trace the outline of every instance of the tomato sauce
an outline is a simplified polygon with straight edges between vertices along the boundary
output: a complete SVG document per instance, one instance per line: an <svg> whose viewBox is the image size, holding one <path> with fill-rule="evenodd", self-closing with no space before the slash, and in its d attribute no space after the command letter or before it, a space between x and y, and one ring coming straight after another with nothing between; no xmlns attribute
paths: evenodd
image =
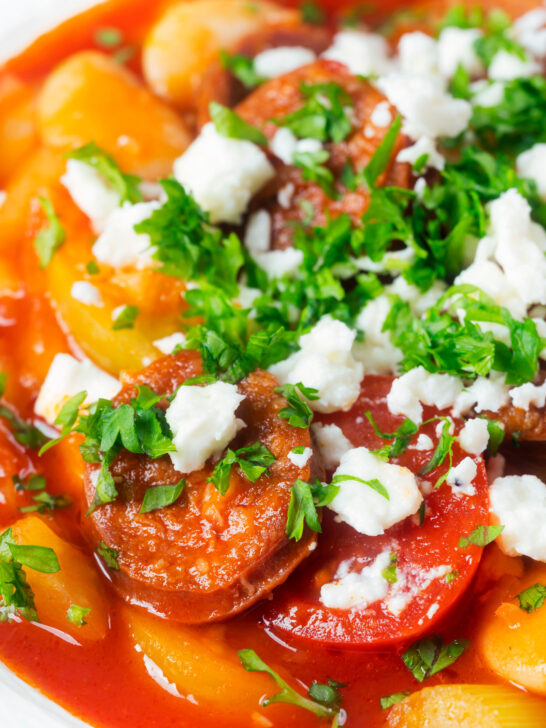
<svg viewBox="0 0 546 728"><path fill-rule="evenodd" d="M261 726L312 728L327 724L307 712L278 704L259 711L259 705L228 704L213 708L190 696L175 696L149 676L153 669L137 649L127 627L127 610L105 580L104 587L109 605L110 628L106 639L83 643L28 622L0 623L0 659L21 678L86 722L105 728L133 728L201 726L199 728ZM205 634L230 653L249 646L301 691L315 680L324 683L328 677L347 684L342 694L349 728L378 728L386 718L379 705L379 697L420 687L399 658L407 643L396 648L361 651L285 641L270 625L270 603L258 603L247 612L212 628L185 628L197 641ZM6 225L0 232L0 251L4 259L0 268L0 369L8 374L7 398L23 417L31 417L32 405L53 354L73 347L69 334L60 327L45 292L21 275L24 244ZM0 74L0 81L15 77L31 98L43 77L62 59L83 48L96 48L96 30L110 25L123 30L125 44L139 46L150 24L175 0L113 0L70 20L34 43L24 54L8 62ZM80 534L82 469L70 445L60 447L39 460L16 442L0 420L0 527L5 528L18 516L18 508L30 504L30 495L14 492L10 475L37 471L45 474L52 493L69 493L76 504L44 519L73 543L85 548ZM483 607L491 590L490 568L498 554L493 546L483 560L473 585L436 628L446 640L475 637ZM496 683L501 681L482 665L475 651L469 650L452 666L426 681L427 686L447 682ZM284 585L282 593L292 599L298 593L297 579ZM384 0L381 4L381 16L404 3ZM322 0L325 7L339 11L344 4L337 0ZM36 140L30 137L19 161L36 148ZM128 64L139 71L138 52ZM242 678L250 683L255 675L243 674ZM276 692L272 681L269 694Z"/></svg>

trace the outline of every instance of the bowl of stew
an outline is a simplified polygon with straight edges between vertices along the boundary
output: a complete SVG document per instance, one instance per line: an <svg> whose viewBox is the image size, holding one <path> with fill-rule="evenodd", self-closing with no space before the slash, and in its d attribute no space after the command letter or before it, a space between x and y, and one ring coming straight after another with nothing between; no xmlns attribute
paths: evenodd
<svg viewBox="0 0 546 728"><path fill-rule="evenodd" d="M387 2L379 4L229 0L108 0L66 20L46 11L45 35L15 43L0 67L0 709L7 725L132 726L363 727L546 726L546 483L544 474L546 321L546 8L535 2Z"/></svg>

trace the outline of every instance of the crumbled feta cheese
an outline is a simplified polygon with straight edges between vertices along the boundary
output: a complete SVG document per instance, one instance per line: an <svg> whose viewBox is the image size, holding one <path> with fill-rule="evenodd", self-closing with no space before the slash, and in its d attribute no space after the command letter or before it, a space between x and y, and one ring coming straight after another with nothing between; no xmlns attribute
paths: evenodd
<svg viewBox="0 0 546 728"><path fill-rule="evenodd" d="M245 231L244 240L244 244L247 249L252 255L268 251L270 247L271 229L271 215L265 210L261 209L256 211L250 215Z"/></svg>
<svg viewBox="0 0 546 728"><path fill-rule="evenodd" d="M391 307L391 303L387 294L382 294L367 303L355 321L356 328L364 332L364 341L355 343L353 349L353 356L364 364L368 373L375 374L389 374L396 373L398 365L402 358L402 352L391 342L389 333L381 330Z"/></svg>
<svg viewBox="0 0 546 728"><path fill-rule="evenodd" d="M377 86L404 117L403 129L412 139L416 140L423 136L433 139L440 137L455 137L467 128L473 110L469 102L454 98L445 91L443 82L440 77L424 76L410 76L398 73L394 73L378 79Z"/></svg>
<svg viewBox="0 0 546 728"><path fill-rule="evenodd" d="M392 114L390 108L390 104L386 101L382 101L377 104L372 113L370 117L371 122L377 127L386 127L390 125L393 119Z"/></svg>
<svg viewBox="0 0 546 728"><path fill-rule="evenodd" d="M501 409L508 401L508 388L505 384L505 376L492 373L487 377L479 377L469 386L465 388L457 398L452 412L456 415L464 414L473 409L478 413L485 411L490 411L495 412Z"/></svg>
<svg viewBox="0 0 546 728"><path fill-rule="evenodd" d="M438 70L438 62L437 43L433 38L420 31L402 34L399 41L398 48L399 63L402 73L409 75L427 76L437 74Z"/></svg>
<svg viewBox="0 0 546 728"><path fill-rule="evenodd" d="M142 233L137 233L134 229L135 225L149 218L155 210L159 209L160 203L151 201L132 204L126 203L111 213L104 230L93 245L92 252L97 260L117 268L129 266L142 269L153 265L153 255L155 250L151 244L149 235Z"/></svg>
<svg viewBox="0 0 546 728"><path fill-rule="evenodd" d="M504 525L504 529L497 540L502 550L510 556L523 555L541 561L546 561L546 529L544 525L546 521L546 484L533 475L525 475L519 476L514 475L497 478L493 483L490 489L490 509L500 524Z"/></svg>
<svg viewBox="0 0 546 728"><path fill-rule="evenodd" d="M316 388L319 399L309 402L310 408L322 412L331 412L339 410L347 410L354 404L360 392L360 383L364 374L364 366L355 360L351 352L356 333L342 322L333 319L329 316L324 316L309 333L301 336L299 340L300 350L285 360L273 365L270 370L282 384L288 383L295 384L301 382L307 387Z"/></svg>
<svg viewBox="0 0 546 728"><path fill-rule="evenodd" d="M336 468L344 454L353 448L352 444L337 425L333 424L324 425L320 423L313 423L311 426L311 431L315 440L323 461L324 465L327 470L332 470Z"/></svg>
<svg viewBox="0 0 546 728"><path fill-rule="evenodd" d="M74 159L68 159L66 166L66 171L60 180L69 193L75 203L86 216L91 220L94 231L98 233L103 231L110 215L120 204L121 200L119 195L107 182L103 176L88 164Z"/></svg>
<svg viewBox="0 0 546 728"><path fill-rule="evenodd" d="M477 455L481 454L487 447L489 440L488 421L483 418L474 418L468 420L460 432L458 437L461 448L466 452L470 454Z"/></svg>
<svg viewBox="0 0 546 728"><path fill-rule="evenodd" d="M277 194L277 200L279 205L284 209L289 209L292 203L295 192L295 185L292 183L287 183L280 188Z"/></svg>
<svg viewBox="0 0 546 728"><path fill-rule="evenodd" d="M539 64L530 58L523 60L518 56L505 50L500 50L495 55L492 60L488 70L489 78L498 81L507 81L519 78L523 78L532 76L541 72L541 68Z"/></svg>
<svg viewBox="0 0 546 728"><path fill-rule="evenodd" d="M481 80L471 84L471 90L473 94L472 99L473 106L479 106L487 108L493 107L498 105L503 101L505 89L504 83L500 82L489 82L486 80Z"/></svg>
<svg viewBox="0 0 546 728"><path fill-rule="evenodd" d="M192 194L199 205L210 214L211 222L239 223L252 196L268 181L274 176L274 170L263 151L256 145L248 141L224 137L217 132L213 123L208 123L202 129L199 135L182 155L174 163L174 177Z"/></svg>
<svg viewBox="0 0 546 728"><path fill-rule="evenodd" d="M304 467L312 456L312 449L308 447L305 447L302 453L295 453L294 451L290 451L288 455L288 459L295 465L300 468Z"/></svg>
<svg viewBox="0 0 546 728"><path fill-rule="evenodd" d="M390 293L398 295L405 301L409 302L412 312L417 316L422 316L428 309L434 305L445 292L447 288L446 284L438 280L424 293L420 289L409 283L400 275L386 290Z"/></svg>
<svg viewBox="0 0 546 728"><path fill-rule="evenodd" d="M511 29L513 37L517 40L518 43L530 53L540 58L546 57L546 8L542 7L537 7L521 16L514 22Z"/></svg>
<svg viewBox="0 0 546 728"><path fill-rule="evenodd" d="M390 550L385 550L376 557L372 563L358 571L351 571L352 559L340 563L332 581L323 585L320 592L320 600L324 606L331 608L346 609L364 609L370 604L386 597L390 585L381 573L390 565Z"/></svg>
<svg viewBox="0 0 546 728"><path fill-rule="evenodd" d="M509 394L515 407L520 408L528 411L531 405L532 405L538 408L543 408L546 402L546 381L541 385L535 385L529 382L517 387L510 389Z"/></svg>
<svg viewBox="0 0 546 728"><path fill-rule="evenodd" d="M254 306L254 301L264 293L261 290L243 285L244 284L239 284L239 292L237 296L233 299L234 303L238 303L241 308L246 309L250 309Z"/></svg>
<svg viewBox="0 0 546 728"><path fill-rule="evenodd" d="M357 480L349 480L339 483L339 492L328 507L336 513L339 520L347 523L360 533L372 536L384 533L384 531L417 511L422 501L422 496L415 477L409 469L384 461L364 447L352 449L344 454L334 475L347 475L366 480L378 479L389 494L389 500L369 486Z"/></svg>
<svg viewBox="0 0 546 728"><path fill-rule="evenodd" d="M235 414L237 409L245 397L238 392L236 385L218 381L206 386L181 386L166 411L166 419L173 433L173 441L176 447L176 451L168 453L175 468L182 473L189 473L201 468L212 455L220 455L244 424Z"/></svg>
<svg viewBox="0 0 546 728"><path fill-rule="evenodd" d="M414 190L419 200L423 200L424 193L427 187L426 179L423 177L419 177L416 181L414 186Z"/></svg>
<svg viewBox="0 0 546 728"><path fill-rule="evenodd" d="M431 168L443 170L445 163L445 158L438 150L433 140L423 135L417 142L410 146L403 148L398 154L396 159L400 162L407 162L413 166L422 156L427 155L427 157L424 168Z"/></svg>
<svg viewBox="0 0 546 728"><path fill-rule="evenodd" d="M288 127L281 127L274 135L269 144L270 151L283 162L287 165L293 164L294 155L298 153L314 153L322 149L322 143L317 139L310 138L302 139L298 139Z"/></svg>
<svg viewBox="0 0 546 728"><path fill-rule="evenodd" d="M276 250L259 253L253 255L253 259L266 273L269 279L280 278L285 275L294 276L296 275L300 266L303 262L303 252L295 248L287 248L283 250Z"/></svg>
<svg viewBox="0 0 546 728"><path fill-rule="evenodd" d="M323 53L323 57L346 65L352 74L365 76L384 73L389 69L391 62L389 58L389 47L385 38L377 34L367 33L354 30L346 30L335 34L333 44Z"/></svg>
<svg viewBox="0 0 546 728"><path fill-rule="evenodd" d="M101 294L97 287L86 281L75 281L71 288L71 297L76 300L86 305L93 305L101 308L104 305Z"/></svg>
<svg viewBox="0 0 546 728"><path fill-rule="evenodd" d="M394 414L402 415L411 419L417 424L421 423L423 415L423 404L436 407L441 410L452 407L455 403L462 390L463 385L459 378L446 374L432 374L426 371L423 367L419 366L407 372L400 377L394 380L387 398L387 404L390 411Z"/></svg>
<svg viewBox="0 0 546 728"><path fill-rule="evenodd" d="M186 336L180 332L175 332L175 333L157 340L153 341L153 345L160 350L163 354L168 355L172 353L177 346L183 346L186 342Z"/></svg>
<svg viewBox="0 0 546 728"><path fill-rule="evenodd" d="M84 404L90 404L101 398L111 399L120 391L121 385L119 381L102 370L87 359L80 361L68 354L60 353L55 356L51 364L34 406L35 413L47 422L52 425L64 404L73 396L83 391L88 392Z"/></svg>
<svg viewBox="0 0 546 728"><path fill-rule="evenodd" d="M534 180L537 186L537 189L542 200L546 202L546 143L538 143L518 156L516 160L516 168L518 176Z"/></svg>
<svg viewBox="0 0 546 728"><path fill-rule="evenodd" d="M471 77L479 76L484 70L482 62L474 48L475 41L483 35L481 30L474 28L464 29L453 26L444 28L441 32L438 41L438 65L440 73L446 78L452 78L461 64Z"/></svg>
<svg viewBox="0 0 546 728"><path fill-rule="evenodd" d="M407 567L403 570L397 570L398 580L389 590L385 603L386 610L395 616L399 616L401 613L417 595L429 587L432 582L443 578L452 568L447 565L442 565L425 570L412 564Z"/></svg>
<svg viewBox="0 0 546 728"><path fill-rule="evenodd" d="M473 482L477 474L477 466L474 460L470 457L466 457L456 466L451 468L448 473L446 480L447 484L450 485L455 494L474 495L476 491L473 485Z"/></svg>
<svg viewBox="0 0 546 728"><path fill-rule="evenodd" d="M312 63L316 58L316 54L308 48L297 46L283 46L265 50L254 57L254 69L258 76L265 78L273 78L290 72L305 65Z"/></svg>
<svg viewBox="0 0 546 728"><path fill-rule="evenodd" d="M417 440L415 444L410 446L410 449L414 449L420 451L426 451L431 450L434 446L433 440L427 435L423 433L418 435Z"/></svg>

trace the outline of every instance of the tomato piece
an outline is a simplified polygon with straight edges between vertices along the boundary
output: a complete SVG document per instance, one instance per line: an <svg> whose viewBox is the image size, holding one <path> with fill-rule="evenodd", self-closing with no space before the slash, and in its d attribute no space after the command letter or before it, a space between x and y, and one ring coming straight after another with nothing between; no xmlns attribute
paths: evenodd
<svg viewBox="0 0 546 728"><path fill-rule="evenodd" d="M265 622L275 630L305 640L320 642L325 645L361 648L380 648L416 639L444 618L466 590L476 572L483 549L473 545L458 549L459 538L469 534L481 524L488 524L488 486L483 458L475 458L477 475L473 482L474 494L456 493L446 482L436 489L432 487L449 466L447 458L441 465L419 479L425 502L425 515L421 526L419 513L391 527L383 535L372 537L361 534L345 523L336 523L332 511L324 511L323 532L314 555L288 582L265 613ZM342 609L325 607L320 600L320 590L324 584L334 581L340 565L345 564L345 570L360 571L374 562L378 555L385 551L396 552L396 583L390 585L384 598L367 605L365 609ZM394 432L404 419L388 412L385 398L393 381L391 377L369 376L364 379L359 398L350 411L318 416L318 421L339 426L355 447L379 448L386 442L376 435L364 414L369 409L382 432ZM406 452L392 461L418 473L431 458L434 450L418 450L411 447L415 443L416 435ZM422 427L420 431L432 439L435 447L438 442L437 421ZM453 446L453 463L454 467L467 456L455 442ZM446 414L427 406L423 420ZM462 421L454 421L456 433L462 425Z"/></svg>

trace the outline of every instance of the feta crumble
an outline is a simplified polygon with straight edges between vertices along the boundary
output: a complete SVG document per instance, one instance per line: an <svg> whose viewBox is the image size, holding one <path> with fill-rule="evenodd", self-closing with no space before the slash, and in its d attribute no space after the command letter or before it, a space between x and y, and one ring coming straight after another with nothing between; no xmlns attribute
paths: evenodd
<svg viewBox="0 0 546 728"><path fill-rule="evenodd" d="M252 213L249 217L246 227L244 237L244 245L251 254L254 255L268 251L270 247L271 229L271 215L265 210L261 209Z"/></svg>
<svg viewBox="0 0 546 728"><path fill-rule="evenodd" d="M157 340L153 341L153 345L160 350L163 354L168 355L172 353L177 346L184 346L186 342L186 336L180 332L175 332L175 333Z"/></svg>
<svg viewBox="0 0 546 728"><path fill-rule="evenodd" d="M422 404L436 407L441 410L453 407L463 387L462 382L459 378L446 374L432 374L426 371L423 367L419 366L407 372L400 377L394 380L387 398L387 405L391 413L407 417L417 424L422 423L423 413Z"/></svg>
<svg viewBox="0 0 546 728"><path fill-rule="evenodd" d="M392 114L390 108L390 104L386 101L382 101L377 104L372 113L370 117L371 122L376 126L381 128L389 126L393 120Z"/></svg>
<svg viewBox="0 0 546 728"><path fill-rule="evenodd" d="M506 81L533 76L541 72L541 68L539 64L529 57L524 60L518 56L505 50L501 50L496 53L491 62L488 70L489 78L496 81Z"/></svg>
<svg viewBox="0 0 546 728"><path fill-rule="evenodd" d="M283 384L287 383L296 384L300 382L306 386L318 390L318 399L308 402L311 408L320 412L331 412L339 410L347 410L354 404L360 392L360 383L364 374L364 365L355 360L351 352L356 333L345 324L326 315L322 318L309 333L301 336L299 340L300 350L285 360L272 365L269 369L279 380Z"/></svg>
<svg viewBox="0 0 546 728"><path fill-rule="evenodd" d="M55 356L51 364L34 406L34 412L52 426L64 404L73 396L83 391L88 392L83 404L91 404L100 398L111 399L120 391L121 385L119 381L102 370L87 359L80 361L68 354L60 353Z"/></svg>
<svg viewBox="0 0 546 728"><path fill-rule="evenodd" d="M389 47L385 38L377 34L367 33L354 30L343 30L334 36L333 43L322 55L323 57L346 65L352 74L367 76L373 74L381 74L387 72L390 67L391 62L389 58Z"/></svg>
<svg viewBox="0 0 546 728"><path fill-rule="evenodd" d="M134 226L147 219L161 206L158 201L134 203L126 203L111 213L104 230L93 245L92 252L97 260L117 268L132 267L142 269L152 266L154 262L153 257L155 249L151 244L149 235L135 232Z"/></svg>
<svg viewBox="0 0 546 728"><path fill-rule="evenodd" d="M99 307L103 307L104 303L101 294L98 288L89 282L85 281L76 281L72 284L71 291L71 297L85 305L91 305Z"/></svg>
<svg viewBox="0 0 546 728"><path fill-rule="evenodd" d="M245 397L238 392L236 385L218 381L206 386L181 386L166 411L166 419L172 431L176 451L168 453L173 464L180 473L188 473L201 469L211 456L219 456L239 431L245 424L234 414Z"/></svg>
<svg viewBox="0 0 546 728"><path fill-rule="evenodd" d="M427 156L424 168L433 168L442 171L445 165L445 158L438 150L433 140L428 137L423 136L413 145L403 148L398 154L396 158L398 162L407 162L413 166L419 159L425 155Z"/></svg>
<svg viewBox="0 0 546 728"><path fill-rule="evenodd" d="M538 408L543 408L546 402L546 381L540 385L535 385L529 382L517 387L510 389L509 394L514 406L528 411L532 405Z"/></svg>
<svg viewBox="0 0 546 728"><path fill-rule="evenodd" d="M74 159L68 159L66 166L66 173L59 179L79 209L89 218L96 233L101 233L105 228L109 217L119 206L121 202L120 196L94 168L88 164Z"/></svg>
<svg viewBox="0 0 546 728"><path fill-rule="evenodd" d="M532 147L519 155L516 160L516 169L518 176L531 179L536 183L538 192L542 200L546 202L546 143L537 143Z"/></svg>
<svg viewBox="0 0 546 728"><path fill-rule="evenodd" d="M420 433L414 445L410 445L408 449L414 449L420 451L426 451L431 450L434 446L433 440L427 435L423 433Z"/></svg>
<svg viewBox="0 0 546 728"><path fill-rule="evenodd" d="M257 145L245 140L226 138L217 132L214 124L210 122L203 127L199 135L182 155L174 163L174 176L186 189L192 193L197 203L206 211L210 213L211 222L239 223L252 196L267 182L274 176L274 170L263 151Z"/></svg>
<svg viewBox="0 0 546 728"><path fill-rule="evenodd" d="M311 426L311 431L323 460L324 465L327 470L333 470L339 465L341 458L354 447L338 426L334 424L325 425L320 423L313 423Z"/></svg>
<svg viewBox="0 0 546 728"><path fill-rule="evenodd" d="M292 165L295 154L306 152L313 153L322 149L322 143L317 139L310 138L298 139L288 127L281 127L272 138L269 144L270 151L286 165Z"/></svg>
<svg viewBox="0 0 546 728"><path fill-rule="evenodd" d="M320 592L320 600L324 606L329 608L348 609L365 609L368 605L386 597L390 585L381 573L390 565L390 550L385 550L377 556L373 562L359 571L351 571L352 559L341 562L334 576L334 580L322 586Z"/></svg>
<svg viewBox="0 0 546 728"><path fill-rule="evenodd" d="M483 418L474 418L468 420L460 432L458 437L459 443L462 449L469 454L478 455L486 450L489 440L488 421Z"/></svg>
<svg viewBox="0 0 546 728"><path fill-rule="evenodd" d="M300 468L303 468L308 462L312 455L312 449L308 447L305 447L302 453L296 453L293 451L288 452L288 459L295 465Z"/></svg>
<svg viewBox="0 0 546 728"><path fill-rule="evenodd" d="M265 50L254 57L254 69L258 76L269 79L288 73L312 62L316 59L316 54L308 48L297 46L283 46Z"/></svg>
<svg viewBox="0 0 546 728"><path fill-rule="evenodd" d="M448 473L446 480L447 484L451 486L453 492L457 495L474 495L476 491L473 485L473 482L477 474L477 466L474 460L470 457L466 457L456 466L451 468Z"/></svg>
<svg viewBox="0 0 546 728"><path fill-rule="evenodd" d="M407 468L386 462L363 447L352 449L343 455L334 476L339 475L354 476L363 480L378 479L388 492L389 500L369 486L355 480L349 480L339 483L339 492L328 507L337 514L338 520L347 523L360 533L372 536L382 534L389 528L417 511L423 499L414 474Z"/></svg>
<svg viewBox="0 0 546 728"><path fill-rule="evenodd" d="M452 26L442 30L438 39L438 67L440 74L446 78L452 78L461 64L472 78L481 75L484 70L482 62L474 48L474 43L483 35L482 31L476 28L464 29Z"/></svg>
<svg viewBox="0 0 546 728"><path fill-rule="evenodd" d="M525 475L519 476L513 475L498 478L494 481L490 489L490 508L492 513L504 528L497 540L502 550L510 556L521 555L528 556L540 561L546 561L546 529L544 525L546 521L546 484L534 475Z"/></svg>

